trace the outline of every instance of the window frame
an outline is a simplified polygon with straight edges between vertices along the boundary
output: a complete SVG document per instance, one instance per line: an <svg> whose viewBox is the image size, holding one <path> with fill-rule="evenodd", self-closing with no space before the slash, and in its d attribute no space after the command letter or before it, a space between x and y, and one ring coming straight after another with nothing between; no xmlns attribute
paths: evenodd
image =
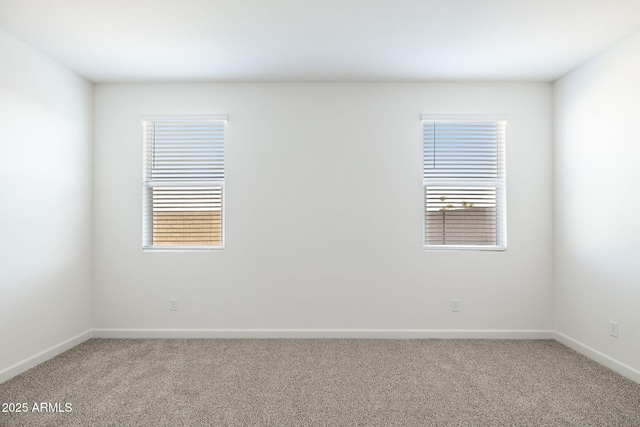
<svg viewBox="0 0 640 427"><path fill-rule="evenodd" d="M226 216L225 156L226 148L226 126L228 119L227 114L213 114L209 115L142 115L141 120L143 136L142 211L142 251L147 252L202 252L217 251L225 249L226 231L225 232ZM179 122L202 123L223 123L222 152L222 179L206 179L190 181L170 180L152 180L151 175L152 169L149 169L149 160L147 156L147 148L149 143L145 131L146 122ZM160 187L220 187L221 218L220 233L220 245L181 245L173 244L157 245L149 244L149 238L153 243L153 206L148 205L154 201L148 192Z"/></svg>
<svg viewBox="0 0 640 427"><path fill-rule="evenodd" d="M423 159L423 190L422 201L423 219L422 223L423 231L423 250L428 251L507 251L507 206L506 135L508 116L503 114L424 114L421 116ZM501 123L503 134L502 138L497 141L498 151L502 156L499 160L496 169L497 179L471 178L452 179L448 178L425 178L425 122L475 122L486 122ZM427 232L428 228L427 215L427 187L457 187L495 187L496 194L495 198L496 202L496 245L490 245L459 245L441 245L427 244Z"/></svg>

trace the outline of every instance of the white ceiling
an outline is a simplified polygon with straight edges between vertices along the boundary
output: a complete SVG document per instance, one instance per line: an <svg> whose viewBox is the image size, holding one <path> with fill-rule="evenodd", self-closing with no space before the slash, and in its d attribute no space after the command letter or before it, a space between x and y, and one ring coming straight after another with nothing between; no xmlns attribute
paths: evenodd
<svg viewBox="0 0 640 427"><path fill-rule="evenodd" d="M0 27L94 82L191 81L412 81L435 80L554 80L618 41L640 30L640 0L47 0L0 0Z"/></svg>

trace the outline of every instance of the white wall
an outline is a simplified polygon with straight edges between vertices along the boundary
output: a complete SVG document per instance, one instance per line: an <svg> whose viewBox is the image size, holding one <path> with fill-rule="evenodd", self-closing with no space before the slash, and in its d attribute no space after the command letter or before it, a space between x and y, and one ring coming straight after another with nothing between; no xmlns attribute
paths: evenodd
<svg viewBox="0 0 640 427"><path fill-rule="evenodd" d="M556 299L555 322L558 331L575 340L618 361L640 370L640 196L640 33L615 46L555 83L554 88L555 132L555 191ZM609 320L619 321L619 339L609 336Z"/></svg>
<svg viewBox="0 0 640 427"><path fill-rule="evenodd" d="M0 29L0 169L0 382L9 367L91 329L91 161L92 85Z"/></svg>
<svg viewBox="0 0 640 427"><path fill-rule="evenodd" d="M95 90L94 259L94 327L100 329L171 328L254 329L470 329L549 330L552 326L552 273L551 84L434 83L430 84L171 84L97 85ZM509 248L507 252L425 252L422 248L422 159L420 113L506 113L510 116L507 141ZM143 253L141 249L141 182L142 150L140 114L227 113L226 188L226 250L210 253ZM450 312L451 298L462 299L462 312ZM179 311L170 313L168 299L179 298Z"/></svg>

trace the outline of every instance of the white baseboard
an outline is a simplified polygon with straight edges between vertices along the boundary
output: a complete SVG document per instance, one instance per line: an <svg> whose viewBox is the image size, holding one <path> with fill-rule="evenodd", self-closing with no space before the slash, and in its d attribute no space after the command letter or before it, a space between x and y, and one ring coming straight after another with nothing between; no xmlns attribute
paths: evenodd
<svg viewBox="0 0 640 427"><path fill-rule="evenodd" d="M554 339L554 331L550 330L450 330L424 329L93 329L94 338L350 338L389 339L425 339L429 338L452 339Z"/></svg>
<svg viewBox="0 0 640 427"><path fill-rule="evenodd" d="M555 339L561 343L583 355L606 367L635 382L640 383L640 370L636 369L617 360L595 349L560 332L556 331L555 334Z"/></svg>
<svg viewBox="0 0 640 427"><path fill-rule="evenodd" d="M0 371L0 384L48 360L74 347L93 337L93 333L91 329L53 346L30 357L7 368Z"/></svg>

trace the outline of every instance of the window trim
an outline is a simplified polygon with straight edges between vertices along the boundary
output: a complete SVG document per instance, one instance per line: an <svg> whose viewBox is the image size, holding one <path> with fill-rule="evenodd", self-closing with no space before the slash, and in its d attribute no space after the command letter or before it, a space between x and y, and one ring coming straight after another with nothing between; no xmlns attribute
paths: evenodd
<svg viewBox="0 0 640 427"><path fill-rule="evenodd" d="M462 180L424 178L424 165L423 163L422 208L423 213L422 228L423 251L484 251L503 252L507 250L507 184L506 141L506 128L509 117L505 114L421 114L421 130L424 135L424 121L447 122L504 122L505 134L502 143L503 158L501 159L502 179L490 180L478 178L470 182ZM503 225L496 230L497 239L501 243L494 245L426 245L427 229L426 190L428 185L433 186L460 186L465 185L479 187L483 186L496 187L496 191L503 191L502 201L497 207L503 219ZM422 140L423 159L424 161L424 136ZM500 232L504 236L499 236Z"/></svg>
<svg viewBox="0 0 640 427"><path fill-rule="evenodd" d="M142 252L207 252L224 250L226 238L226 195L225 176L221 179L207 179L192 182L186 181L161 181L148 179L146 151L145 122L179 122L194 123L211 122L224 123L225 129L222 152L224 166L224 155L226 151L226 124L229 117L225 114L212 114L208 115L140 115L143 135L143 144L142 203ZM144 237L150 233L144 227L149 227L148 220L148 207L145 200L145 192L149 189L164 186L186 186L190 187L207 186L221 187L221 234L220 245L147 245ZM154 233L151 231L151 239Z"/></svg>

